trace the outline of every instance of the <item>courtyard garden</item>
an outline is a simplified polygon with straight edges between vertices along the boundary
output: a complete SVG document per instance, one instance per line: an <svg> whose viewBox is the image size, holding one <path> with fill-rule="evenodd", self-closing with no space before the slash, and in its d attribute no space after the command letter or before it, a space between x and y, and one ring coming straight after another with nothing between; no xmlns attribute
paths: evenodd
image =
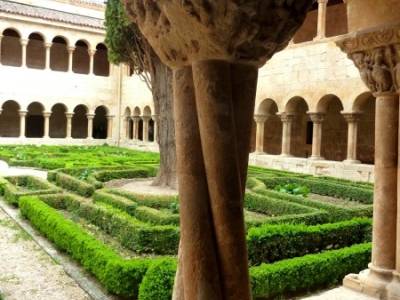
<svg viewBox="0 0 400 300"><path fill-rule="evenodd" d="M177 255L179 243L179 198L174 195L147 195L108 185L109 181L151 178L156 175L159 162L158 154L142 152L107 146L86 147L26 146L0 146L0 159L14 166L32 167L48 170L47 181L30 176L6 177L0 179L0 192L7 203L18 208L21 214L31 223L33 227L64 252L68 254L97 279L111 294L118 295L121 299L164 300L171 299L177 263ZM340 179L305 175L250 166L249 170L244 203L248 253L252 291L254 299L268 299L299 295L339 284L346 274L356 273L365 268L370 260L371 242L373 187L370 183L353 182Z"/></svg>

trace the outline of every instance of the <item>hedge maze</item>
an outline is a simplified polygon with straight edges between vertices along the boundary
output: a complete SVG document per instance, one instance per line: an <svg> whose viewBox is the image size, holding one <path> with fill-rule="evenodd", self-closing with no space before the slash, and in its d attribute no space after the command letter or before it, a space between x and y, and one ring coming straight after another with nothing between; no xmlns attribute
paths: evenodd
<svg viewBox="0 0 400 300"><path fill-rule="evenodd" d="M50 240L61 250L65 251L98 279L108 291L124 298L146 300L155 299L166 300L171 298L177 262L176 258L179 241L179 199L175 196L146 196L116 188L105 188L103 183L117 179L144 178L156 176L158 157L152 154L108 147L19 147L0 146L0 157L12 164L38 167L50 170L47 182L29 176L2 178L0 182L0 191L6 201L18 207L22 214L33 226ZM371 184L353 182L332 178L316 177L254 167L250 167L244 204L251 280L254 299L264 299L299 294L339 283L346 274L364 269L370 260L371 242L373 188ZM305 187L311 192L307 197L277 191L276 187L287 184L294 184ZM98 231L89 231L88 226L94 227ZM119 250L126 249L130 256Z"/></svg>

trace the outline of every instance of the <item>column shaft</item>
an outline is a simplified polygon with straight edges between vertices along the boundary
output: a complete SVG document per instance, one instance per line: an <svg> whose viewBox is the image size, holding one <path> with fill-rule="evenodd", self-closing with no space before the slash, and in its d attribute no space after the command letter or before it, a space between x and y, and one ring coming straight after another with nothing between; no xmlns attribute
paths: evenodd
<svg viewBox="0 0 400 300"><path fill-rule="evenodd" d="M133 138L134 140L138 140L139 136L139 117L134 117L133 120Z"/></svg>
<svg viewBox="0 0 400 300"><path fill-rule="evenodd" d="M75 47L68 47L68 72L73 72L73 54L75 50Z"/></svg>
<svg viewBox="0 0 400 300"><path fill-rule="evenodd" d="M281 119L283 123L282 148L282 156L290 157L291 155L291 141L292 125L293 115L288 115L287 113L283 113L285 114L281 115Z"/></svg>
<svg viewBox="0 0 400 300"><path fill-rule="evenodd" d="M325 38L326 36L326 22L327 6L328 0L318 0L318 17L317 34L317 38Z"/></svg>
<svg viewBox="0 0 400 300"><path fill-rule="evenodd" d="M27 112L25 111L21 111L19 112L20 118L20 138L24 138L25 137L26 123L26 116Z"/></svg>
<svg viewBox="0 0 400 300"><path fill-rule="evenodd" d="M89 139L93 139L93 120L94 116L93 114L89 114L88 116L87 114L88 122L88 131L87 138Z"/></svg>
<svg viewBox="0 0 400 300"><path fill-rule="evenodd" d="M50 117L51 113L50 112L46 112L42 115L44 116L44 134L43 138L49 138L49 133L50 121Z"/></svg>
<svg viewBox="0 0 400 300"><path fill-rule="evenodd" d="M51 69L50 68L51 46L53 44L49 43L46 43L45 46L45 52L46 50L45 57L45 69L47 70Z"/></svg>
<svg viewBox="0 0 400 300"><path fill-rule="evenodd" d="M113 116L108 116L107 119L107 139L111 139L112 138L113 126Z"/></svg>
<svg viewBox="0 0 400 300"><path fill-rule="evenodd" d="M72 121L73 113L67 113L66 116L67 120L66 129L66 138L69 139L72 137Z"/></svg>
<svg viewBox="0 0 400 300"><path fill-rule="evenodd" d="M346 114L347 113L343 114L348 124L348 129L347 150L347 157L345 161L345 162L350 163L360 163L357 159L357 152L358 134L358 130L359 114L357 113L352 113Z"/></svg>
<svg viewBox="0 0 400 300"><path fill-rule="evenodd" d="M94 74L94 58L96 50L89 50L89 60L90 58L89 65L89 74Z"/></svg>
<svg viewBox="0 0 400 300"><path fill-rule="evenodd" d="M324 117L323 114L319 113L311 113L310 116L311 120L313 123L313 127L312 148L312 154L310 158L313 159L318 160L323 159L321 155L322 137L322 125Z"/></svg>
<svg viewBox="0 0 400 300"><path fill-rule="evenodd" d="M149 138L149 122L150 118L148 117L142 117L143 123L143 140L144 142L148 142Z"/></svg>
<svg viewBox="0 0 400 300"><path fill-rule="evenodd" d="M2 63L2 50L1 52L2 46L2 42L3 36L4 35L0 34L0 66Z"/></svg>
<svg viewBox="0 0 400 300"><path fill-rule="evenodd" d="M255 114L254 119L256 123L256 153L257 153L261 154L265 152L264 149L264 137L265 123L267 119L267 116L261 115L256 115Z"/></svg>
<svg viewBox="0 0 400 300"><path fill-rule="evenodd" d="M22 39L21 39L22 55L22 62L21 67L26 67L26 60L27 54L26 56L27 50L28 40Z"/></svg>

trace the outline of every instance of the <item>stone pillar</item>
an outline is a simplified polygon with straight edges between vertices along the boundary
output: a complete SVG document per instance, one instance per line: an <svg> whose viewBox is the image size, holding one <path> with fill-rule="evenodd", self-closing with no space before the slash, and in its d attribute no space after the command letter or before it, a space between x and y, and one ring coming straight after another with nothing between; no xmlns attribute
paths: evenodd
<svg viewBox="0 0 400 300"><path fill-rule="evenodd" d="M326 20L327 8L328 0L318 0L318 20L317 31L317 35L315 39L321 39L326 37Z"/></svg>
<svg viewBox="0 0 400 300"><path fill-rule="evenodd" d="M263 154L265 153L264 148L264 137L265 123L268 118L268 116L262 115L256 115L255 114L254 119L256 123L256 153L259 154Z"/></svg>
<svg viewBox="0 0 400 300"><path fill-rule="evenodd" d="M282 138L282 151L281 156L286 157L291 157L291 139L292 127L292 123L294 119L294 115L288 114L289 113L284 113L280 115L282 123L283 123Z"/></svg>
<svg viewBox="0 0 400 300"><path fill-rule="evenodd" d="M45 68L46 70L50 70L50 65L51 49L52 43L45 43Z"/></svg>
<svg viewBox="0 0 400 300"><path fill-rule="evenodd" d="M114 116L110 115L109 115L105 117L107 118L107 139L112 139L113 135L113 120Z"/></svg>
<svg viewBox="0 0 400 300"><path fill-rule="evenodd" d="M347 156L345 161L343 162L348 163L361 163L357 158L357 154L358 132L358 124L360 117L360 113L343 113L343 115L348 125L348 129L347 150Z"/></svg>
<svg viewBox="0 0 400 300"><path fill-rule="evenodd" d="M344 285L353 288L380 299L400 299L400 286L399 281L393 278L393 272L400 257L399 231L395 228L400 225L400 213L397 213L398 205L399 184L398 179L398 163L399 147L398 143L399 117L399 98L395 91L400 84L400 80L395 76L399 73L400 61L400 51L398 51L400 42L399 26L387 27L380 30L372 29L360 31L336 43L352 59L355 65L359 70L363 81L374 94L376 98L375 143L375 176L373 214L373 227L372 258L368 271L359 275L352 274L347 276L344 281ZM353 4L358 3L358 9L362 9L367 2L369 2L368 9L374 6L377 14L385 12L384 16L392 15L398 17L398 10L394 12L392 7L381 3L379 7L376 1L357 1L347 0ZM355 131L351 134L354 141L356 128L353 126L350 130ZM398 246L396 251L396 233ZM354 157L353 148L350 153ZM370 19L366 15L364 19ZM352 10L356 9L352 5Z"/></svg>
<svg viewBox="0 0 400 300"><path fill-rule="evenodd" d="M43 138L49 138L49 128L51 112L45 112L43 113L44 121L44 134Z"/></svg>
<svg viewBox="0 0 400 300"><path fill-rule="evenodd" d="M322 113L309 113L310 118L313 123L313 127L312 148L312 154L310 158L310 159L317 160L322 160L323 158L321 155L322 135L322 125L324 120L324 116L326 116Z"/></svg>
<svg viewBox="0 0 400 300"><path fill-rule="evenodd" d="M87 139L93 139L93 120L95 116L94 114L87 114L88 124L87 130L88 129Z"/></svg>
<svg viewBox="0 0 400 300"><path fill-rule="evenodd" d="M125 116L125 139L128 140L130 139L130 125L129 127L131 118L130 116L126 117L128 116Z"/></svg>
<svg viewBox="0 0 400 300"><path fill-rule="evenodd" d="M153 131L154 141L152 142L157 143L159 141L158 136L159 117L158 115L154 115L153 114L152 119L154 123L154 133Z"/></svg>
<svg viewBox="0 0 400 300"><path fill-rule="evenodd" d="M68 52L68 72L73 72L73 55L76 48L71 46L68 46L67 50Z"/></svg>
<svg viewBox="0 0 400 300"><path fill-rule="evenodd" d="M243 204L258 74L258 70L273 54L278 49L287 46L292 34L300 27L312 2L308 0L286 1L284 5L275 1L268 1L264 9L260 9L265 0L245 1L187 1L183 4L179 1L152 1L151 6L142 0L126 0L127 10L161 60L174 71L174 100L177 158L177 171L179 184L181 243L179 266L182 276L177 286L185 300L251 300L247 256ZM282 28L278 35L272 34L277 28ZM262 26L269 21L269 26Z"/></svg>
<svg viewBox="0 0 400 300"><path fill-rule="evenodd" d="M67 139L71 139L72 137L72 120L74 113L66 113L67 122L66 127L66 137Z"/></svg>
<svg viewBox="0 0 400 300"><path fill-rule="evenodd" d="M150 116L142 116L143 124L143 140L144 142L148 142L149 140L149 122L151 118Z"/></svg>
<svg viewBox="0 0 400 300"><path fill-rule="evenodd" d="M0 66L2 63L2 50L1 52L2 46L2 42L3 36L4 35L0 34Z"/></svg>
<svg viewBox="0 0 400 300"><path fill-rule="evenodd" d="M26 119L27 111L19 111L20 121L20 133L19 137L21 138L25 138L26 121Z"/></svg>
<svg viewBox="0 0 400 300"><path fill-rule="evenodd" d="M132 116L133 126L133 138L134 140L138 140L139 138L139 125L140 117L138 116L134 116L133 118Z"/></svg>
<svg viewBox="0 0 400 300"><path fill-rule="evenodd" d="M89 73L90 75L94 74L94 58L96 51L95 49L90 49L88 50L89 56Z"/></svg>
<svg viewBox="0 0 400 300"><path fill-rule="evenodd" d="M27 47L29 40L25 39L20 39L20 43L22 48L22 62L21 67L25 67L27 66L26 63L27 51Z"/></svg>

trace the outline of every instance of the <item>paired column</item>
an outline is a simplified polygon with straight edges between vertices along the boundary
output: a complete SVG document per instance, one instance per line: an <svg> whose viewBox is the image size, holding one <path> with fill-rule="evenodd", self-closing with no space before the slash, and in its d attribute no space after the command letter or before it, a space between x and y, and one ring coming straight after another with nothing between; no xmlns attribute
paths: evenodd
<svg viewBox="0 0 400 300"><path fill-rule="evenodd" d="M286 113L282 113L280 116L283 124L282 145L282 151L281 156L287 157L291 157L291 142L292 124L294 119L294 115Z"/></svg>
<svg viewBox="0 0 400 300"><path fill-rule="evenodd" d="M25 39L20 39L20 43L22 48L22 62L21 67L26 67L27 50L27 47L29 40Z"/></svg>
<svg viewBox="0 0 400 300"><path fill-rule="evenodd" d="M126 117L125 118L125 139L128 140L130 139L130 125L129 127L131 118L130 116Z"/></svg>
<svg viewBox="0 0 400 300"><path fill-rule="evenodd" d="M345 161L347 163L360 163L360 162L357 158L357 154L358 132L358 125L360 117L360 113L343 113L343 115L348 125L348 129L347 150L347 157Z"/></svg>
<svg viewBox="0 0 400 300"><path fill-rule="evenodd" d="M94 114L87 114L88 124L88 128L87 126L88 131L87 135L87 139L93 139L93 120L95 116Z"/></svg>
<svg viewBox="0 0 400 300"><path fill-rule="evenodd" d="M94 74L94 58L96 51L95 49L90 49L88 50L89 56L89 74Z"/></svg>
<svg viewBox="0 0 400 300"><path fill-rule="evenodd" d="M42 137L46 138L49 138L49 128L51 112L45 112L43 113L44 119L44 136Z"/></svg>
<svg viewBox="0 0 400 300"><path fill-rule="evenodd" d="M259 154L263 154L265 153L264 148L264 139L265 123L267 120L269 116L265 115L256 115L255 114L254 119L256 123L256 153Z"/></svg>
<svg viewBox="0 0 400 300"><path fill-rule="evenodd" d="M147 116L143 116L142 118L143 122L143 140L144 142L148 142L149 140L149 122L151 118L152 117Z"/></svg>
<svg viewBox="0 0 400 300"><path fill-rule="evenodd" d="M50 70L50 59L51 49L52 43L45 43L45 68L46 70Z"/></svg>
<svg viewBox="0 0 400 300"><path fill-rule="evenodd" d="M324 120L324 116L326 116L322 113L309 113L310 118L313 123L313 127L312 148L312 154L310 158L310 159L317 160L322 160L323 158L321 155L322 135L322 125Z"/></svg>
<svg viewBox="0 0 400 300"><path fill-rule="evenodd" d="M73 72L73 55L76 48L72 46L68 46L67 50L68 52L68 72Z"/></svg>
<svg viewBox="0 0 400 300"><path fill-rule="evenodd" d="M107 121L107 139L111 139L112 138L113 128L113 120L114 116L110 115L108 115L107 117L106 115Z"/></svg>
<svg viewBox="0 0 400 300"><path fill-rule="evenodd" d="M27 111L19 111L20 121L20 133L19 137L21 138L25 138L26 123L26 119Z"/></svg>
<svg viewBox="0 0 400 300"><path fill-rule="evenodd" d="M321 39L326 37L326 22L327 8L328 0L318 0L318 17L317 34L316 39Z"/></svg>
<svg viewBox="0 0 400 300"><path fill-rule="evenodd" d="M138 140L139 138L139 125L140 117L138 116L134 116L133 118L132 116L133 126L133 138L134 140Z"/></svg>
<svg viewBox="0 0 400 300"><path fill-rule="evenodd" d="M157 143L159 139L158 138L158 131L159 121L159 117L158 115L154 115L153 114L152 119L154 123L154 129L153 134L154 140L153 142Z"/></svg>
<svg viewBox="0 0 400 300"><path fill-rule="evenodd" d="M67 139L71 139L72 137L72 120L74 113L66 113L67 124L66 125L66 137Z"/></svg>

